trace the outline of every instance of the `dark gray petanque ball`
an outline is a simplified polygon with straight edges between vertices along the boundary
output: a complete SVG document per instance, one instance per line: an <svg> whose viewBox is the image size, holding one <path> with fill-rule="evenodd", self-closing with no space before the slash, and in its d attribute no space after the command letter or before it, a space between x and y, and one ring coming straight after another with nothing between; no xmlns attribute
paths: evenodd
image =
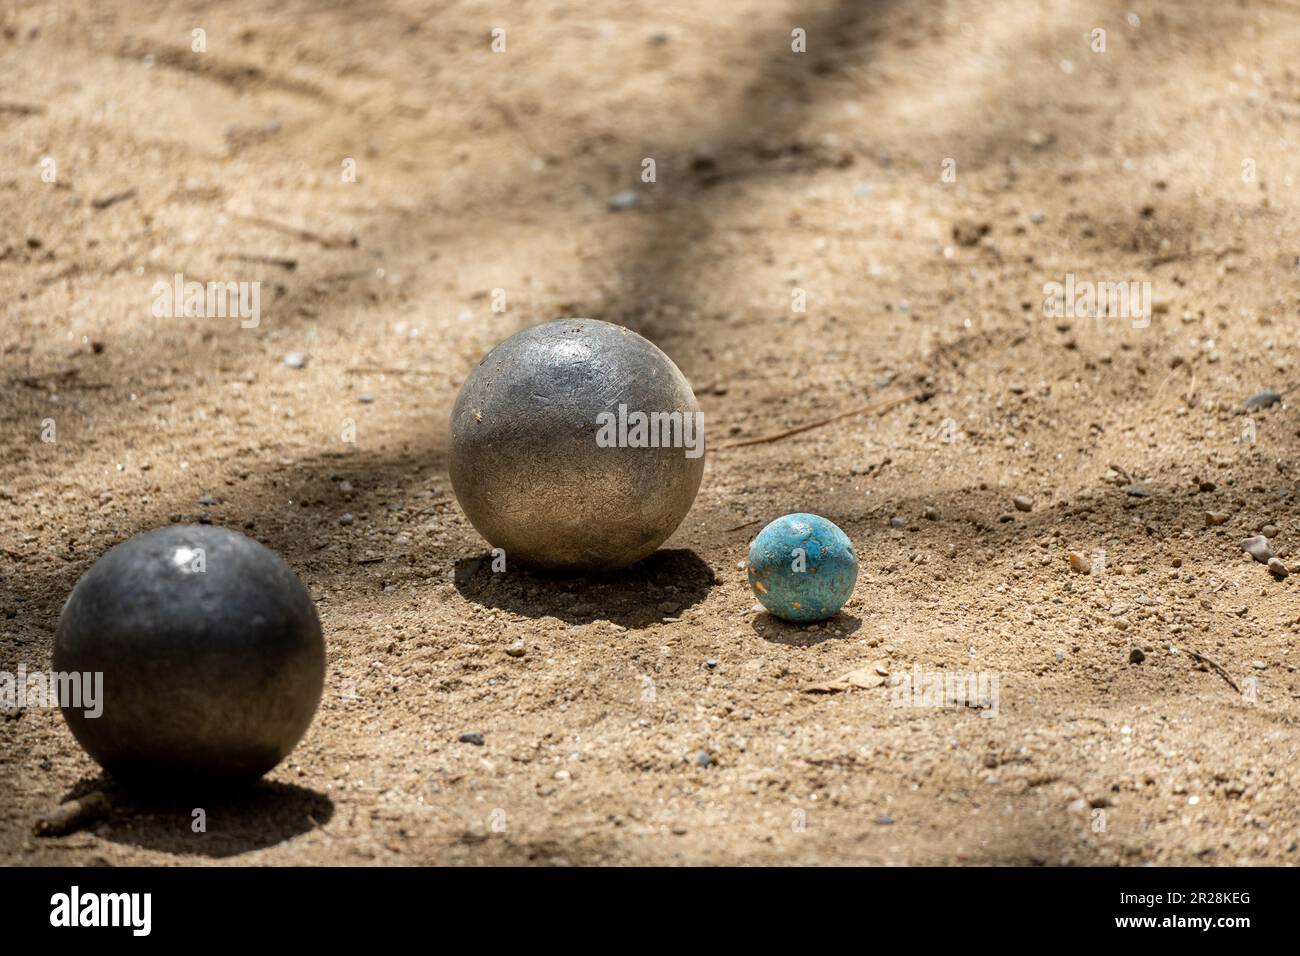
<svg viewBox="0 0 1300 956"><path fill-rule="evenodd" d="M452 413L450 477L460 505L475 528L495 548L503 549L507 559L539 569L574 572L609 570L629 565L653 553L678 527L692 505L703 474L705 450L702 417L690 385L674 363L650 341L624 327L587 319L565 319L527 328L497 345L467 378Z"/></svg>
<svg viewBox="0 0 1300 956"><path fill-rule="evenodd" d="M300 741L315 713L324 687L325 651L320 624L309 594L288 566L271 550L239 533L210 525L177 525L137 535L106 553L79 580L62 611L55 640L54 667L58 673L102 673L102 713L96 717L62 699L61 710L79 744L114 778L127 783L173 784L192 781L249 782L274 767Z"/></svg>

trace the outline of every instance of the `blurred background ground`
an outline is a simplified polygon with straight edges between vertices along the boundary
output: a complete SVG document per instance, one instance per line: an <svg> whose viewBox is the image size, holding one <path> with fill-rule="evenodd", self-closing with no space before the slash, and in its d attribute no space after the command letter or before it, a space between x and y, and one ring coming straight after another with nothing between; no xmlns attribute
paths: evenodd
<svg viewBox="0 0 1300 956"><path fill-rule="evenodd" d="M345 3L16 2L0 12L0 669L46 667L61 601L105 549L138 531L201 516L251 534L284 554L315 596L330 647L326 695L305 741L253 794L208 805L208 833L193 834L189 806L123 805L93 827L55 840L31 837L32 820L97 776L54 710L0 716L0 859L9 864L330 863L498 863L1285 864L1297 862L1297 588L1240 553L1237 542L1268 524L1281 559L1295 560L1298 422L1290 399L1244 415L1247 397L1297 381L1300 6L1294 3L900 2ZM693 381L712 445L700 497L663 555L606 582L548 581L483 569L484 545L458 511L444 468L448 412L462 378L494 343L526 325L573 314L627 324L662 346ZM853 537L864 565L855 598L829 625L796 630L755 612L740 563L758 526L796 509L830 516ZM976 670L1001 674L1000 710L894 708L888 686L814 695L806 687L879 662L883 671ZM1043 316L1044 283L1083 279L1152 283L1152 324ZM261 282L261 322L153 317L154 282L186 279ZM719 447L918 390L929 398L764 445ZM1071 549L1098 565L1087 576L1070 570Z"/></svg>

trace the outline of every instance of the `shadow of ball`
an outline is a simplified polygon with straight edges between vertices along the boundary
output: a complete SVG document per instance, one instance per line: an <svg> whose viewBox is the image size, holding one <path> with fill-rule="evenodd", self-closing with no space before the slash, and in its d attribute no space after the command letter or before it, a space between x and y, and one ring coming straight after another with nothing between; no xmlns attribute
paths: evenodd
<svg viewBox="0 0 1300 956"><path fill-rule="evenodd" d="M324 685L325 649L319 621L310 596L287 565L272 551L243 535L216 526L170 526L133 537L102 556L76 584L59 618L53 664L59 674L102 675L102 698L95 714L86 701L61 694L60 708L74 736L93 758L118 782L178 785L191 782L238 783L254 780L275 766L301 739L316 712Z"/></svg>
<svg viewBox="0 0 1300 956"><path fill-rule="evenodd" d="M538 569L566 572L602 571L625 567L653 553L678 527L694 501L704 470L703 422L691 386L671 360L651 342L624 327L587 319L564 319L525 329L496 346L467 378L452 412L450 474L457 500L476 530L495 548L503 549L508 559Z"/></svg>

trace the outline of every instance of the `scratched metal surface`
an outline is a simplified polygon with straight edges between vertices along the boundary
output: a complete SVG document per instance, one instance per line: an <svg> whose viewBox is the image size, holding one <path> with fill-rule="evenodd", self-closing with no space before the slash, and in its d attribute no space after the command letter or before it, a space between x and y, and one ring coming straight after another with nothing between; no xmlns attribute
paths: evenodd
<svg viewBox="0 0 1300 956"><path fill-rule="evenodd" d="M677 528L692 505L703 475L705 455L689 458L683 448L597 447L598 416L626 404L629 411L697 413L698 406L690 385L674 363L651 342L624 327L587 319L564 319L523 330L495 347L466 380L452 412L450 474L455 493L470 522L493 547L504 549L508 559L543 570L587 572L624 567L653 553Z"/></svg>
<svg viewBox="0 0 1300 956"><path fill-rule="evenodd" d="M288 754L308 729L320 701L325 677L325 650L319 619L307 590L277 554L242 534L212 525L176 525L137 535L102 556L76 584L59 618L54 650L56 672L103 673L102 714L89 718L82 707L62 707L71 731L88 753L118 780L175 783L198 779L237 781L261 776Z"/></svg>

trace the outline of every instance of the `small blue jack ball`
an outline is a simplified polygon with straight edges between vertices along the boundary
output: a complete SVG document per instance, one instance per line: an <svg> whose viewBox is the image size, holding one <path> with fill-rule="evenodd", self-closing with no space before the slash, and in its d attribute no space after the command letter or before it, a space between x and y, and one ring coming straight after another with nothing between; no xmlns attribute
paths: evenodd
<svg viewBox="0 0 1300 956"><path fill-rule="evenodd" d="M748 565L748 581L761 604L774 616L796 623L809 623L827 619L835 615L852 595L858 572L858 561L852 543L842 530L829 520L814 514L794 513L777 519L764 528L751 544Z"/></svg>

